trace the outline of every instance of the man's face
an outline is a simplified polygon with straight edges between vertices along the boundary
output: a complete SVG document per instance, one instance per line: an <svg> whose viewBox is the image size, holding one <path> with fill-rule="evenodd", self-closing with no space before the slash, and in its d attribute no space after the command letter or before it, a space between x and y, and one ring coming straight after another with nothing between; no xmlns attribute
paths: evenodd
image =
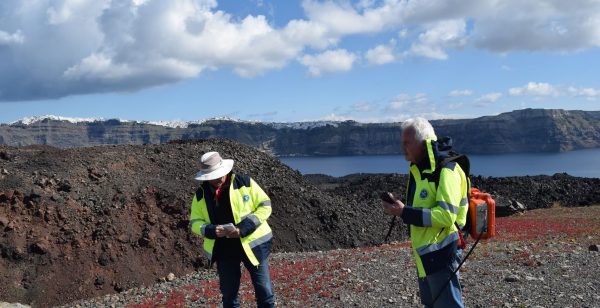
<svg viewBox="0 0 600 308"><path fill-rule="evenodd" d="M209 182L213 187L217 188L224 184L226 180L227 176L228 175L226 175L219 178L211 180L209 180Z"/></svg>
<svg viewBox="0 0 600 308"><path fill-rule="evenodd" d="M402 144L401 149L404 154L406 160L413 163L417 163L423 158L424 154L424 146L422 142L418 142L415 138L415 132L413 128L409 128L402 131Z"/></svg>

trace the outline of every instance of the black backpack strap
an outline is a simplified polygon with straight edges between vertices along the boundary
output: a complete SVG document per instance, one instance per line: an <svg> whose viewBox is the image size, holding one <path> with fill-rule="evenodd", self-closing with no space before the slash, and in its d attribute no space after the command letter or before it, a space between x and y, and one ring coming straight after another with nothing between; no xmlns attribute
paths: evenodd
<svg viewBox="0 0 600 308"><path fill-rule="evenodd" d="M457 160L458 156L448 156L444 158L439 162L438 161L436 168L432 174L432 178L435 184L436 188L438 187L440 179L441 170L445 167L450 163L456 160Z"/></svg>
<svg viewBox="0 0 600 308"><path fill-rule="evenodd" d="M449 156L445 157L439 162L435 170L432 175L433 180L437 187L439 185L439 181L441 170L451 162L455 162L461 166L461 168L465 174L465 177L468 178L470 177L470 162L467 156L463 154L459 154L455 152L451 151Z"/></svg>

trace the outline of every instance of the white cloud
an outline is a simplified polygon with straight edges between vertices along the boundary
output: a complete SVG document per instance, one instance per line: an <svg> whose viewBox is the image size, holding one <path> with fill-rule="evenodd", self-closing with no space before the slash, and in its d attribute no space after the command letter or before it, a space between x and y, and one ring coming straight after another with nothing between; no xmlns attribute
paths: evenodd
<svg viewBox="0 0 600 308"><path fill-rule="evenodd" d="M389 121L391 120L388 118L384 119L379 117L369 116L357 115L341 114L334 112L323 116L317 119L317 121L348 121L350 120L362 123L379 123ZM312 121L311 119L306 121Z"/></svg>
<svg viewBox="0 0 600 308"><path fill-rule="evenodd" d="M451 91L448 95L452 97L458 97L469 96L473 95L473 91L471 90L466 89L464 90L455 90Z"/></svg>
<svg viewBox="0 0 600 308"><path fill-rule="evenodd" d="M370 4L361 12L357 11L345 2L340 4L332 1L318 2L312 0L303 2L309 19L324 26L336 36L342 35L379 32L388 29L394 29L402 32L408 26L423 27L422 42L417 43L411 49L411 53L444 60L443 44L430 44L430 37L445 32L456 37L459 44L468 43L460 40L461 28L429 29L432 25L441 24L453 20L470 20L473 25L468 37L474 46L501 53L517 50L534 50L573 51L600 46L600 2L595 0L555 1L551 0L529 1L514 0L494 1L462 0L432 1L384 1L377 6Z"/></svg>
<svg viewBox="0 0 600 308"><path fill-rule="evenodd" d="M65 0L48 3L8 1L15 15L5 19L0 19L0 29L20 27L21 31L9 35L5 32L0 32L0 45L8 43L20 43L18 50L0 49L0 70L12 73L0 75L0 100L21 100L59 97L74 94L114 91L131 91L194 77L206 69L229 68L241 76L250 77L262 74L266 71L281 68L301 52L307 42L303 40L295 41L285 29L275 30L263 16L249 16L238 21L222 11L214 11L217 1L187 0L150 0L133 2L113 1ZM16 80L13 76L19 76L21 80Z"/></svg>
<svg viewBox="0 0 600 308"><path fill-rule="evenodd" d="M367 60L370 64L381 65L385 64L390 63L396 60L396 58L393 52L393 46L385 45L379 45L374 48L368 50L365 56Z"/></svg>
<svg viewBox="0 0 600 308"><path fill-rule="evenodd" d="M543 83L529 82L528 84L522 87L509 88L509 94L513 96L555 96L559 95L559 91L553 86L547 83Z"/></svg>
<svg viewBox="0 0 600 308"><path fill-rule="evenodd" d="M567 88L568 93L573 96L578 97L583 97L589 100L594 100L599 97L600 97L600 89L592 88L587 88L575 87L571 86Z"/></svg>
<svg viewBox="0 0 600 308"><path fill-rule="evenodd" d="M138 6L142 5L148 1L151 1L149 0L132 0L133 4L137 6ZM216 0L214 1L215 5L211 6L212 7L216 6ZM206 2L208 2L207 0Z"/></svg>
<svg viewBox="0 0 600 308"><path fill-rule="evenodd" d="M300 63L308 67L310 76L317 77L324 73L348 71L352 68L353 64L356 59L356 55L353 54L344 49L338 49L334 50L329 50L317 55L306 55L298 59Z"/></svg>
<svg viewBox="0 0 600 308"><path fill-rule="evenodd" d="M600 46L600 2L592 0L555 1L551 0L531 1L511 0L495 1L459 0L437 1L384 1L377 6L368 0L368 5L357 5L365 10L358 11L345 2L338 3L332 1L318 2L310 0L302 2L310 20L322 25L334 36L341 36L351 34L380 32L390 28L402 32L408 26L421 27L425 30L421 34L424 41L415 44L411 50L413 54L439 59L445 59L444 44L431 44L428 37L444 31L457 36L458 42L462 44L468 42L460 40L460 28L436 29L432 32L429 25L434 25L452 20L470 20L473 25L468 37L476 47L503 53L515 50L538 50L571 51Z"/></svg>
<svg viewBox="0 0 600 308"><path fill-rule="evenodd" d="M412 118L419 117L426 118L424 119L431 120L449 119L466 118L470 118L463 114L455 114L441 113L433 111L429 112L412 112L400 113L396 115L392 115L387 117L383 120L378 121L381 122L402 122Z"/></svg>
<svg viewBox="0 0 600 308"><path fill-rule="evenodd" d="M332 1L320 2L309 0L304 0L303 5L304 9L309 19L317 23L322 25L335 35L342 35L364 33L372 33L380 31L385 27L389 19L384 17L382 7L365 9L362 13L355 10L352 6L345 4L339 4Z"/></svg>
<svg viewBox="0 0 600 308"><path fill-rule="evenodd" d="M79 64L65 70L64 76L70 79L75 79L90 78L94 79L98 78L105 79L118 79L131 74L130 69L125 65L114 65L111 58L103 54L93 54L83 59Z"/></svg>
<svg viewBox="0 0 600 308"><path fill-rule="evenodd" d="M383 111L387 116L393 117L397 114L421 114L430 113L435 110L435 105L429 102L427 94L423 93L418 93L413 96L405 93L402 93L390 100L390 101L386 107Z"/></svg>
<svg viewBox="0 0 600 308"><path fill-rule="evenodd" d="M418 41L412 45L408 53L414 55L441 60L445 60L448 56L444 49L448 47L460 47L464 45L466 41L465 35L466 33L466 24L464 20L460 19L456 19L454 20L446 20L435 23L428 27L426 31L419 35Z"/></svg>
<svg viewBox="0 0 600 308"><path fill-rule="evenodd" d="M507 0L503 1L488 2L473 16L475 25L473 35L475 46L497 52L508 52L514 50L540 50L571 51L600 46L600 2L592 0L556 1L532 1Z"/></svg>
<svg viewBox="0 0 600 308"><path fill-rule="evenodd" d="M114 91L130 91L175 82L198 75L207 69L227 69L245 77L252 77L283 68L293 60L300 58L314 76L331 71L346 71L351 68L359 51L349 49L334 59L336 63L329 65L319 62L328 51L316 56L304 55L327 50L343 50L339 45L347 36L381 35L400 39L407 50L394 50L397 46L381 45L365 52L365 57L370 63L383 64L397 61L399 53L442 60L449 58L449 50L466 47L485 49L500 53L525 50L559 51L564 52L600 47L600 2L596 0L578 0L566 1L546 0L532 1L510 0L499 1L453 0L440 1L362 0L353 3L343 0L320 1L302 0L305 16L279 27L262 15L234 18L226 12L220 11L216 0L74 0L36 1L2 0L0 6L0 72L0 101L56 98L75 94Z"/></svg>
<svg viewBox="0 0 600 308"><path fill-rule="evenodd" d="M19 30L12 34L5 32L0 30L0 46L5 45L18 44L22 44L25 40L25 39L20 30Z"/></svg>
<svg viewBox="0 0 600 308"><path fill-rule="evenodd" d="M341 121L354 120L353 118L347 115L341 115L333 113L331 113L320 118L319 120L326 121Z"/></svg>
<svg viewBox="0 0 600 308"><path fill-rule="evenodd" d="M497 92L493 92L495 93L490 93L483 95L477 99L475 100L476 105L481 106L487 106L494 103L499 100L502 96L502 94Z"/></svg>
<svg viewBox="0 0 600 308"><path fill-rule="evenodd" d="M291 20L281 32L283 37L284 37L292 44L303 46L303 45L318 49L324 49L339 42L340 37L332 34L326 26L312 21L302 20Z"/></svg>
<svg viewBox="0 0 600 308"><path fill-rule="evenodd" d="M181 78L189 78L198 74L203 68L193 64L180 61L176 59L160 59L144 67L134 66L133 67L123 63L119 64L113 62L113 59L102 54L94 54L82 60L79 64L65 70L64 77L69 80L79 80L93 82L97 82L101 81L106 83L119 82L126 78L142 79L146 76L150 76L155 71L162 71L162 78L166 80L175 80ZM152 78L159 78L157 75Z"/></svg>
<svg viewBox="0 0 600 308"><path fill-rule="evenodd" d="M536 97L551 96L569 95L573 97L581 97L590 100L594 100L600 97L600 89L589 87L580 87L572 86L566 87L554 86L548 83L542 83L530 82L522 87L509 88L509 94L513 96L532 96Z"/></svg>
<svg viewBox="0 0 600 308"><path fill-rule="evenodd" d="M72 18L76 18L78 12L83 11L87 1L81 0L60 0L52 3L46 10L47 19L46 22L50 25L57 25L68 22Z"/></svg>

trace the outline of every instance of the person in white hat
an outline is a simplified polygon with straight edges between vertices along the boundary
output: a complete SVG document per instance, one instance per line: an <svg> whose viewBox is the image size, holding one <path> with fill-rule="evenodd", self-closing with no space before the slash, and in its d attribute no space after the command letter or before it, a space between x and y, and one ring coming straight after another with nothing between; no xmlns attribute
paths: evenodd
<svg viewBox="0 0 600 308"><path fill-rule="evenodd" d="M238 294L241 276L240 263L249 271L254 288L258 307L274 307L274 295L269 271L268 260L272 244L272 232L267 220L271 213L271 202L269 197L253 179L248 176L232 172L234 161L230 159L222 159L218 152L207 152L200 158L201 168L194 178L202 183L192 199L190 219L190 227L192 232L204 238L203 247L211 265L216 261L222 297L223 307L239 307Z"/></svg>

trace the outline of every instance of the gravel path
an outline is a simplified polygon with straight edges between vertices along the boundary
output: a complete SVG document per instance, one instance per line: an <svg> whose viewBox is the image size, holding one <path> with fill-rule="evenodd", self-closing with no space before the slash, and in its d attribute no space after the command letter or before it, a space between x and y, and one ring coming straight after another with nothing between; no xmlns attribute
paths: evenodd
<svg viewBox="0 0 600 308"><path fill-rule="evenodd" d="M461 271L466 307L600 307L600 294L598 281L600 277L600 254L597 250L600 243L600 206L583 208L558 208L534 210L518 216L497 219L497 238L480 242ZM419 307L419 302L416 272L408 243L393 243L380 246L301 253L278 253L271 256L271 267L278 307ZM214 270L201 271L147 288L133 289L118 294L73 303L63 307L204 307L219 306L218 280ZM254 307L251 287L248 275L244 274L240 294L243 307Z"/></svg>

